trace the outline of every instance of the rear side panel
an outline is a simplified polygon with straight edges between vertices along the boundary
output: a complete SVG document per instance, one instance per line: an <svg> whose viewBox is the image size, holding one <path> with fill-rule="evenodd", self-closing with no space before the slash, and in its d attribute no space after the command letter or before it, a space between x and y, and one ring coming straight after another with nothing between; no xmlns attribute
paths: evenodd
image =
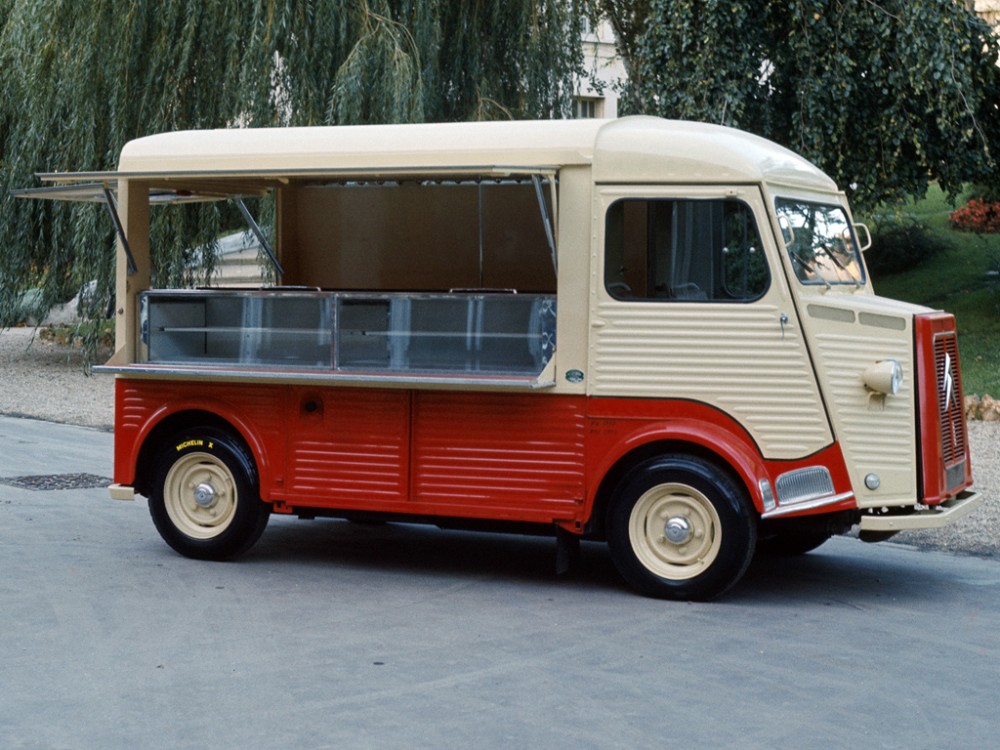
<svg viewBox="0 0 1000 750"><path fill-rule="evenodd" d="M586 494L584 450L586 422L584 397L512 393L472 393L394 389L316 388L275 384L235 384L118 379L116 484L142 486L154 451L141 449L174 436L182 422L201 424L216 418L227 421L249 444L258 464L262 499L288 507L346 510L550 523L557 520L571 524L582 516Z"/></svg>

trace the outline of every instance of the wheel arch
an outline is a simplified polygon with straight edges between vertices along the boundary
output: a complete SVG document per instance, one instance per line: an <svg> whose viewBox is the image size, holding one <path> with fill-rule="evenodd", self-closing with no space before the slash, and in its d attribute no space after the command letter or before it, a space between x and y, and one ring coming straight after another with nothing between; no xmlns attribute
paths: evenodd
<svg viewBox="0 0 1000 750"><path fill-rule="evenodd" d="M764 462L756 449L734 440L732 434L723 430L717 430L720 434L709 437L702 435L660 435L650 437L636 445L632 445L613 462L603 474L594 493L591 509L585 528L585 535L595 538L604 538L607 509L615 489L628 472L640 463L659 456L676 455L689 455L706 460L728 475L745 491L758 515L763 512L763 499L757 479L768 476Z"/></svg>
<svg viewBox="0 0 1000 750"><path fill-rule="evenodd" d="M199 408L186 408L163 415L158 421L152 422L141 439L140 446L135 459L134 478L134 487L138 493L148 496L153 476L155 456L162 445L183 431L194 428L210 428L225 431L241 442L254 462L254 468L260 482L263 466L261 445L252 439L250 431L236 419L226 418L215 412Z"/></svg>

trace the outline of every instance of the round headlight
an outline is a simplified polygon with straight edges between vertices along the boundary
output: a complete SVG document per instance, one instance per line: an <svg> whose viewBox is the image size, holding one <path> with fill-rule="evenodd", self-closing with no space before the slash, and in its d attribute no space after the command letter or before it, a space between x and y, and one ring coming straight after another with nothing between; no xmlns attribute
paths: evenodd
<svg viewBox="0 0 1000 750"><path fill-rule="evenodd" d="M903 372L898 360L887 359L878 362L866 369L863 375L863 380L865 387L872 391L888 395L896 395L900 390L903 379Z"/></svg>

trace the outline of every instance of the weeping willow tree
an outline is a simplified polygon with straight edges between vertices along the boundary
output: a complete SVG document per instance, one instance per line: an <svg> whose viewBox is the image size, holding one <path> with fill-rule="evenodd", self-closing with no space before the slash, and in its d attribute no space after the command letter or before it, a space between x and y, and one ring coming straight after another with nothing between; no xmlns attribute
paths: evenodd
<svg viewBox="0 0 1000 750"><path fill-rule="evenodd" d="M738 0L590 0L593 12L610 18L630 77L622 89L621 110L734 125L782 143L817 163L841 185L850 189L855 206L864 209L922 196L933 179L954 196L966 181L997 182L1000 141L1000 39L965 4L951 0Z"/></svg>
<svg viewBox="0 0 1000 750"><path fill-rule="evenodd" d="M24 290L33 288L42 310L73 296L85 282L97 279L97 291L85 298L87 317L103 314L113 289L113 231L102 206L70 207L10 198L9 190L32 185L34 172L113 170L124 142L143 135L177 129L560 117L568 112L573 81L580 68L580 15L574 4L557 0L498 0L475 2L419 0L207 0L192 2L149 0L0 0L0 176L3 188L0 207L0 323L10 322ZM200 282L213 270L211 249L194 265L190 248L211 246L222 230L238 223L230 207L212 204L157 210L152 218L153 257L159 286Z"/></svg>

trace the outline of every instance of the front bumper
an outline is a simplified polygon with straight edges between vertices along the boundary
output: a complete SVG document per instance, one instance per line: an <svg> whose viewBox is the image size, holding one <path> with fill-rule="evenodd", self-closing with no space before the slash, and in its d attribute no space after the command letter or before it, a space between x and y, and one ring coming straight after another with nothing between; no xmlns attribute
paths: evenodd
<svg viewBox="0 0 1000 750"><path fill-rule="evenodd" d="M960 493L953 499L928 508L903 515L861 515L860 528L862 532L894 532L910 530L939 528L953 523L966 515L984 502L985 496L980 492L966 491Z"/></svg>

